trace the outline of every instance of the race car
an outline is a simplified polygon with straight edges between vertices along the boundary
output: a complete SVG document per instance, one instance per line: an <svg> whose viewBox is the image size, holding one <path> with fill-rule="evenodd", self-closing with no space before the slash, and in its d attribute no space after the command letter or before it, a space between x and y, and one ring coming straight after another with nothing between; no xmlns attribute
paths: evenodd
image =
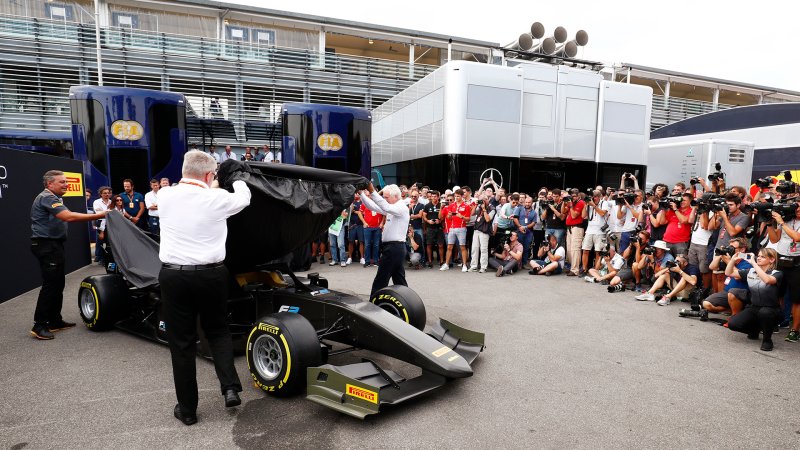
<svg viewBox="0 0 800 450"><path fill-rule="evenodd" d="M285 165L228 161L219 168L220 185L227 188L238 178L246 182L254 194L249 207L229 219L226 264L231 274L227 317L235 348L245 353L253 384L273 396L296 395L305 388L308 399L359 419L379 412L383 406L397 404L443 386L447 381L473 375L472 363L484 349L485 336L440 319L425 331L427 319L423 302L413 290L404 286L392 286L379 290L367 301L357 296L329 289L328 280L313 272L302 278L293 273L286 261L275 260L324 230L352 200L354 191L367 183L364 178L339 172ZM110 250L106 274L87 277L81 284L78 295L79 311L84 322L91 331L118 328L164 344L169 323L164 320L158 280L160 265L157 241L115 212L107 217L107 233ZM328 359L357 350L370 350L421 368L420 375L407 379L367 358L356 364L330 365ZM231 238L239 233L265 225L282 227L268 243ZM198 329L198 354L211 357L202 332Z"/></svg>

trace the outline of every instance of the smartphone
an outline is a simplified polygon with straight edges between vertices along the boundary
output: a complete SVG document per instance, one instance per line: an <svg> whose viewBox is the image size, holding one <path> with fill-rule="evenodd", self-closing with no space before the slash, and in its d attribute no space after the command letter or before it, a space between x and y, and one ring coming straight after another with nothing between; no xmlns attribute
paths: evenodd
<svg viewBox="0 0 800 450"><path fill-rule="evenodd" d="M740 252L737 256L739 258L745 260L747 259L747 253Z"/></svg>

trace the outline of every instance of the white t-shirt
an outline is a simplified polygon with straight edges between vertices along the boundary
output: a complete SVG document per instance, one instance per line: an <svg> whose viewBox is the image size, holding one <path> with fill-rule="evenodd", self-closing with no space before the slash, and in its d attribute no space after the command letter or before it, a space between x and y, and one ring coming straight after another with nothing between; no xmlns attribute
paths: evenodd
<svg viewBox="0 0 800 450"><path fill-rule="evenodd" d="M563 246L559 246L553 254L560 257L558 261L559 267L564 268L565 258L566 252ZM545 259L545 262L548 263L552 262L549 257L548 255Z"/></svg>
<svg viewBox="0 0 800 450"><path fill-rule="evenodd" d="M607 201L601 200L598 205L600 208L609 212L604 216L596 212L594 207L586 206L588 208L587 217L589 220L586 232L587 235L596 234L601 234L605 233L600 229L607 223L606 218L613 208Z"/></svg>
<svg viewBox="0 0 800 450"><path fill-rule="evenodd" d="M613 211L612 217L617 227L614 231L619 232L631 232L635 230L638 224L637 216L641 210L641 205L633 205L629 208L625 206L625 214L622 219L618 219L617 215L619 211L624 206L615 205ZM609 224L613 221L610 219Z"/></svg>
<svg viewBox="0 0 800 450"><path fill-rule="evenodd" d="M625 259L623 258L621 254L615 252L615 256L611 259L610 264L613 269L618 271L624 267L626 263Z"/></svg>
<svg viewBox="0 0 800 450"><path fill-rule="evenodd" d="M104 203L102 197L93 202L93 209L95 213L99 213L103 211L110 210L112 207L110 199L108 204ZM98 225L97 229L101 231L105 230L106 223L106 219L101 219Z"/></svg>
<svg viewBox="0 0 800 450"><path fill-rule="evenodd" d="M704 246L708 245L709 240L711 236L716 230L709 230L703 229L700 225L700 218L697 216L695 220L698 225L693 231L690 243L693 244ZM709 219L713 216L714 212L708 212Z"/></svg>

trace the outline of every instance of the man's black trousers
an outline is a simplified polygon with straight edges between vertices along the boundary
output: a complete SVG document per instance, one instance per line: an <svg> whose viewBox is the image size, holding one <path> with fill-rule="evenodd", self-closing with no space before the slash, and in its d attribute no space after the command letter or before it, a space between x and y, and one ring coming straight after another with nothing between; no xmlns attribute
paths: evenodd
<svg viewBox="0 0 800 450"><path fill-rule="evenodd" d="M197 316L207 339L222 393L230 389L241 392L242 387L234 365L232 343L227 321L228 271L223 265L215 268L202 270L179 270L162 268L159 277L165 314L165 325L171 353L174 380L178 402L184 413L195 413L198 402L198 391L196 377Z"/></svg>
<svg viewBox="0 0 800 450"><path fill-rule="evenodd" d="M408 286L405 277L405 267L404 269L406 250L405 242L387 242L381 244L380 263L379 261L378 270L373 283L370 296L380 289L387 286L390 278L391 278L394 285L401 285Z"/></svg>
<svg viewBox="0 0 800 450"><path fill-rule="evenodd" d="M50 322L56 324L62 321L61 311L63 303L63 292L65 285L65 258L64 241L57 239L48 239L34 238L31 243L32 252L38 260L42 277L42 287L39 294L34 316L34 323L38 325L45 325Z"/></svg>

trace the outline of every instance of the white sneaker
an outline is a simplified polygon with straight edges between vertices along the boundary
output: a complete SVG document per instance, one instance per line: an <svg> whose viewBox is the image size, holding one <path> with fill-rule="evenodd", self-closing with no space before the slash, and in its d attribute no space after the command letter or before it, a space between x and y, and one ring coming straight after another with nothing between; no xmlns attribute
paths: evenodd
<svg viewBox="0 0 800 450"><path fill-rule="evenodd" d="M353 264L352 263L352 258L348 258L344 264L347 265Z"/></svg>
<svg viewBox="0 0 800 450"><path fill-rule="evenodd" d="M656 303L660 306L665 306L669 305L671 301L670 298L666 297L663 297Z"/></svg>
<svg viewBox="0 0 800 450"><path fill-rule="evenodd" d="M343 262L339 265L342 267L346 267L347 265L347 263L345 262Z"/></svg>
<svg viewBox="0 0 800 450"><path fill-rule="evenodd" d="M338 263L335 261L331 260L331 263L330 261L329 266L334 266Z"/></svg>
<svg viewBox="0 0 800 450"><path fill-rule="evenodd" d="M635 297L637 299L635 300L644 301L652 301L656 300L654 294L647 292Z"/></svg>
<svg viewBox="0 0 800 450"><path fill-rule="evenodd" d="M361 258L359 263L362 265L366 264L366 262L364 258Z"/></svg>
<svg viewBox="0 0 800 450"><path fill-rule="evenodd" d="M486 271L486 269L484 268L482 268L477 272L481 273L485 273Z"/></svg>
<svg viewBox="0 0 800 450"><path fill-rule="evenodd" d="M445 271L449 270L449 265L445 263L446 264L442 264L439 270L441 271Z"/></svg>
<svg viewBox="0 0 800 450"><path fill-rule="evenodd" d="M469 268L469 272L477 272L478 270L479 269L475 266Z"/></svg>
<svg viewBox="0 0 800 450"><path fill-rule="evenodd" d="M462 265L462 273L464 273L468 272L469 269L468 268L466 265Z"/></svg>
<svg viewBox="0 0 800 450"><path fill-rule="evenodd" d="M591 283L596 283L596 279L594 277L586 275L584 278L585 281Z"/></svg>

